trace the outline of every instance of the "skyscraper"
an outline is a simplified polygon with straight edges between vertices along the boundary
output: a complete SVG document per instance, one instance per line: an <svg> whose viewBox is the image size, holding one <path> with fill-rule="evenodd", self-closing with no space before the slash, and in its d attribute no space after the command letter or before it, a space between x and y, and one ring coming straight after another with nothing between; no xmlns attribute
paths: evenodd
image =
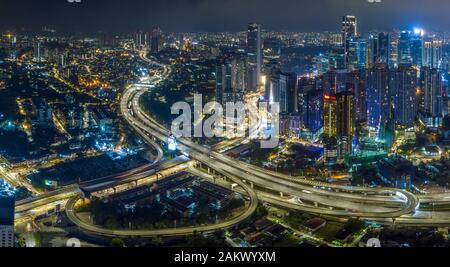
<svg viewBox="0 0 450 267"><path fill-rule="evenodd" d="M342 23L342 38L344 50L345 64L346 67L349 62L349 55L350 43L352 39L357 37L358 36L357 27L357 19L355 16L347 15L343 16Z"/></svg>
<svg viewBox="0 0 450 267"><path fill-rule="evenodd" d="M243 96L245 88L245 61L239 56L234 57L229 58L225 58L221 59L216 68L216 101L224 105L228 102L233 102L243 101Z"/></svg>
<svg viewBox="0 0 450 267"><path fill-rule="evenodd" d="M378 34L370 34L367 46L367 68L373 68L377 64L389 64L390 54L390 38L388 33L382 32Z"/></svg>
<svg viewBox="0 0 450 267"><path fill-rule="evenodd" d="M367 71L366 94L368 126L374 129L379 129L381 122L389 118L391 102L390 101L389 87L390 81L390 75L388 67L386 64L377 64L375 67Z"/></svg>
<svg viewBox="0 0 450 267"><path fill-rule="evenodd" d="M354 109L354 118L355 123L359 123L361 124L366 122L367 118L366 108L365 87L365 81L364 77L360 71L354 71L347 74L347 81L346 90L353 93Z"/></svg>
<svg viewBox="0 0 450 267"><path fill-rule="evenodd" d="M411 66L399 66L399 68L393 72L392 83L392 91L394 95L394 104L395 108L394 113L394 118L397 125L405 129L414 127L414 123L417 112L417 69Z"/></svg>
<svg viewBox="0 0 450 267"><path fill-rule="evenodd" d="M406 65L413 64L412 49L412 32L410 31L405 31L407 30L400 32L400 36L398 44L398 65Z"/></svg>
<svg viewBox="0 0 450 267"><path fill-rule="evenodd" d="M348 56L347 69L350 71L358 70L362 70L365 69L367 60L367 43L366 39L353 37L349 39L348 44Z"/></svg>
<svg viewBox="0 0 450 267"><path fill-rule="evenodd" d="M151 39L150 50L152 54L158 53L160 51L161 41L161 35L162 33L160 28L154 28L151 34Z"/></svg>
<svg viewBox="0 0 450 267"><path fill-rule="evenodd" d="M413 63L415 66L422 67L423 63L424 42L424 31L420 29L415 29L411 38L411 51Z"/></svg>
<svg viewBox="0 0 450 267"><path fill-rule="evenodd" d="M347 16L343 16L342 23L342 37L344 42L348 39L352 37L354 37L358 35L357 28L357 19L355 16L349 15L345 15Z"/></svg>
<svg viewBox="0 0 450 267"><path fill-rule="evenodd" d="M424 124L429 127L437 127L441 125L443 116L444 106L444 87L441 74L442 75L438 69L431 69L426 67L421 69L420 85L419 100L419 109L421 113L421 119Z"/></svg>
<svg viewBox="0 0 450 267"><path fill-rule="evenodd" d="M437 68L441 69L442 67L443 53L443 41L434 37L430 37L425 39L424 44L423 65L423 66L437 69Z"/></svg>
<svg viewBox="0 0 450 267"><path fill-rule="evenodd" d="M338 107L337 96L335 95L325 95L324 98L323 117L324 137L327 138L337 138L338 134L338 121L337 123L338 117Z"/></svg>
<svg viewBox="0 0 450 267"><path fill-rule="evenodd" d="M269 102L270 104L275 103L280 103L280 112L285 113L291 113L296 111L295 103L296 94L296 74L284 73L279 70L272 71L268 80L266 83L265 93L265 97Z"/></svg>
<svg viewBox="0 0 450 267"><path fill-rule="evenodd" d="M355 121L354 96L352 92L348 91L337 94L337 107L338 105L337 114L337 132L339 144L340 150L339 148L340 153L338 153L342 156L352 151L352 146L353 140L355 133Z"/></svg>
<svg viewBox="0 0 450 267"><path fill-rule="evenodd" d="M247 42L248 64L248 86L251 91L256 91L259 89L261 78L261 73L263 61L262 41L261 28L261 24L252 23L248 25Z"/></svg>
<svg viewBox="0 0 450 267"><path fill-rule="evenodd" d="M400 33L400 37L398 45L398 65L407 65L412 64L416 66L421 67L423 63L423 61L424 31L420 29L416 29L413 31L403 31Z"/></svg>

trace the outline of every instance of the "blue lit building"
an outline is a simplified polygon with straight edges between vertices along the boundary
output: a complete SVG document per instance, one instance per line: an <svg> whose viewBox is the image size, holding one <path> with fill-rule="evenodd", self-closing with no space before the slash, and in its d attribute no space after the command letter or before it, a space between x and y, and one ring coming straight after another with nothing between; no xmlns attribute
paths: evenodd
<svg viewBox="0 0 450 267"><path fill-rule="evenodd" d="M390 75L388 68L386 64L380 64L375 67L367 71L366 93L367 113L367 118L368 126L375 129L379 129L380 123L389 117L390 109L390 97L389 93Z"/></svg>
<svg viewBox="0 0 450 267"><path fill-rule="evenodd" d="M398 65L408 65L413 63L412 52L412 36L414 34L410 31L401 31L400 36L398 44Z"/></svg>

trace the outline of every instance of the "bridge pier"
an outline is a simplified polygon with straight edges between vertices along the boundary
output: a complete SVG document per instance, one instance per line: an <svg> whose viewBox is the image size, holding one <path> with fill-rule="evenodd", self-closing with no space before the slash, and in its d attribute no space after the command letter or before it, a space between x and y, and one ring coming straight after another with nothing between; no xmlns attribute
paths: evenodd
<svg viewBox="0 0 450 267"><path fill-rule="evenodd" d="M318 203L316 202L314 202L314 206L317 207L318 207Z"/></svg>
<svg viewBox="0 0 450 267"><path fill-rule="evenodd" d="M284 193L282 192L280 192L280 197L284 197Z"/></svg>

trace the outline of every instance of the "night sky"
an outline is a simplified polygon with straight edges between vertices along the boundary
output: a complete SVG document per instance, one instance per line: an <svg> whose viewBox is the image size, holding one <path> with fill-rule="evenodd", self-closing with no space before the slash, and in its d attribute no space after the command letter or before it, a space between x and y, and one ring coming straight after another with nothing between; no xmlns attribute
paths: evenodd
<svg viewBox="0 0 450 267"><path fill-rule="evenodd" d="M254 21L262 23L265 29L274 30L309 31L339 30L341 16L345 14L353 14L359 17L361 31L376 30L389 30L393 28L403 28L422 27L426 29L450 31L450 21L449 17L450 5L450 0L385 0L381 3L369 3L370 0L81 0L83 3L70 3L66 0L0 0L0 26L2 30L23 28L32 29L37 29L43 26L49 26L61 31L93 33L98 31L121 32L134 31L138 29L150 29L157 25L167 31L237 31L244 30L248 22Z"/></svg>

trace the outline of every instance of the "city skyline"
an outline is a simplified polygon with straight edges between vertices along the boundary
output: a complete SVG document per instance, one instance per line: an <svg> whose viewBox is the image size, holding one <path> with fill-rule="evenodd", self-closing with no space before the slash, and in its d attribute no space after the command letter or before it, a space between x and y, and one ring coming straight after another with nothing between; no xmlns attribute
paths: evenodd
<svg viewBox="0 0 450 267"><path fill-rule="evenodd" d="M324 10L316 3L297 1L247 0L230 10L237 0L195 1L176 0L126 3L87 0L45 0L19 5L12 3L0 12L0 25L10 30L0 33L0 247L173 247L270 248L293 247L450 247L450 153L450 32L430 30L434 23L447 27L436 10L448 7L442 0L432 0L429 7L417 5L420 1L381 0L353 1L323 0ZM268 251L262 254L231 252L230 259L238 261L264 261L275 261L279 254ZM173 262L221 262L217 257L202 253L189 254L173 253ZM278 25L318 30L269 31ZM397 24L398 29L366 31L382 25ZM371 5L377 12L368 12L365 5ZM412 7L421 8L415 15Z"/></svg>

